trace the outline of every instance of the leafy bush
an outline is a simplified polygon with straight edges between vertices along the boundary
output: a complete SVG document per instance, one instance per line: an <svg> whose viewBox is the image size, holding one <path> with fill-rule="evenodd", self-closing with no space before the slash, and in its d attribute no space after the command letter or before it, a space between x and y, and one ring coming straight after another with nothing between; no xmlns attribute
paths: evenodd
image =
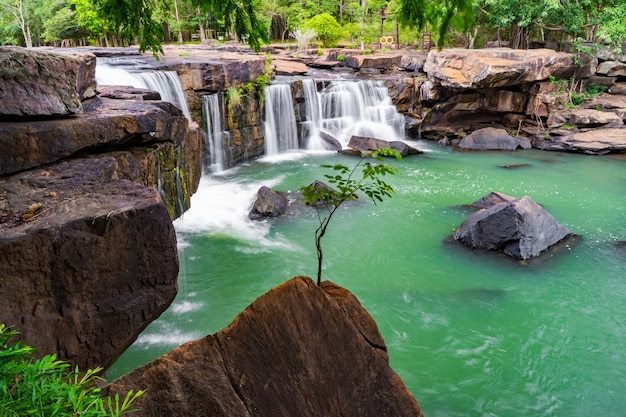
<svg viewBox="0 0 626 417"><path fill-rule="evenodd" d="M313 17L306 22L305 27L314 30L322 43L322 47L332 47L336 46L341 38L343 30L334 17L328 13L323 13Z"/></svg>
<svg viewBox="0 0 626 417"><path fill-rule="evenodd" d="M137 410L131 408L135 402L145 391L129 391L121 403L118 394L114 398L101 396L101 390L93 384L101 378L96 375L103 369L101 367L81 373L78 368L70 371L68 362L57 360L55 355L48 355L40 359L33 359L34 348L13 340L19 333L0 323L0 416L13 417L23 416L60 417L70 416L93 417L110 416L117 417Z"/></svg>

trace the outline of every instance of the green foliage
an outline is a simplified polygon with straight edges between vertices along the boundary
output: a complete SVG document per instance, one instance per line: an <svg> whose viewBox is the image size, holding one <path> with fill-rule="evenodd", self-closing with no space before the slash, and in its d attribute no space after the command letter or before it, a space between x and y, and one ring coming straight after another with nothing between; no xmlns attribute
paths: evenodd
<svg viewBox="0 0 626 417"><path fill-rule="evenodd" d="M313 17L306 22L305 27L306 28L314 30L322 43L323 47L335 47L342 35L342 29L333 16L327 13L323 13Z"/></svg>
<svg viewBox="0 0 626 417"><path fill-rule="evenodd" d="M342 54L338 54L336 58L338 60L336 61L342 62L346 61L345 60L344 56Z"/></svg>
<svg viewBox="0 0 626 417"><path fill-rule="evenodd" d="M135 411L134 404L145 391L129 391L122 401L118 396L105 398L101 396L101 390L93 384L100 379L97 375L102 369L98 368L81 373L78 368L70 371L68 363L56 359L56 355L47 355L40 359L33 359L34 348L24 345L19 341L14 340L19 333L0 323L0 415L10 417L27 416L58 417L71 416L91 417L108 416L115 417Z"/></svg>
<svg viewBox="0 0 626 417"><path fill-rule="evenodd" d="M316 207L319 225L315 232L318 263L317 284L321 285L323 254L321 241L333 216L337 210L344 202L358 199L358 193L362 192L375 204L383 201L385 197L391 197L394 191L392 187L380 178L388 174L393 175L400 171L385 164L373 164L365 159L369 157L382 161L383 156L401 159L401 155L395 150L384 148L368 153L352 168L340 164L332 165L321 165L336 172L323 175L336 189L322 187L315 183L300 188L303 196L303 203ZM360 178L357 170L361 167Z"/></svg>
<svg viewBox="0 0 626 417"><path fill-rule="evenodd" d="M475 18L474 1L470 0L444 0L439 2L435 2L427 0L398 0L398 6L397 11L399 24L406 27L416 28L421 31L427 24L437 28L437 43L440 49L443 47L446 34L451 27L461 30L466 30L474 24Z"/></svg>

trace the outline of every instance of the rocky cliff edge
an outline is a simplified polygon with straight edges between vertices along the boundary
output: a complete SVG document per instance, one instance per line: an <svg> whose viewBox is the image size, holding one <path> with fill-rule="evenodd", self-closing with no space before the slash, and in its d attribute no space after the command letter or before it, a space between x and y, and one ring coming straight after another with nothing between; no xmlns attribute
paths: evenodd
<svg viewBox="0 0 626 417"><path fill-rule="evenodd" d="M108 388L108 395L124 394L130 389L147 389L139 405L141 409L136 416L274 416L363 416L423 416L419 406L398 375L390 368L386 347L373 319L350 292L330 282L318 286L308 277L296 277L259 298L235 318L230 325L216 334L184 344L171 352L113 381Z"/></svg>

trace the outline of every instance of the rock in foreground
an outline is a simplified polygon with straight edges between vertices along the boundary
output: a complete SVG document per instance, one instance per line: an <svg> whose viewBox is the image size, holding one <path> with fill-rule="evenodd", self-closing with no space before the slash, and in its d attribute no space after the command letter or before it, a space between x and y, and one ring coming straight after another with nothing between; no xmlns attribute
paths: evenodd
<svg viewBox="0 0 626 417"><path fill-rule="evenodd" d="M419 406L400 378L390 367L385 345L374 321L350 292L327 281L320 288L309 278L297 277L265 294L250 305L229 326L218 333L184 345L148 364L112 382L109 387L109 395L124 393L130 389L149 389L138 406L142 409L136 416L222 416L227 417L322 416L326 417L353 416L365 417L404 416L422 416Z"/></svg>
<svg viewBox="0 0 626 417"><path fill-rule="evenodd" d="M482 209L468 217L454 232L453 238L472 248L499 251L517 259L528 259L537 256L546 250L572 234L568 229L561 225L546 211L528 197L526 196L517 199L496 204L486 209Z"/></svg>
<svg viewBox="0 0 626 417"><path fill-rule="evenodd" d="M134 341L140 332L166 309L176 295L178 267L176 240L172 223L157 190L129 181L115 179L117 162L114 157L80 159L0 178L0 300L0 322L15 326L29 345L38 346L40 355L53 354L83 368L101 366L108 368Z"/></svg>

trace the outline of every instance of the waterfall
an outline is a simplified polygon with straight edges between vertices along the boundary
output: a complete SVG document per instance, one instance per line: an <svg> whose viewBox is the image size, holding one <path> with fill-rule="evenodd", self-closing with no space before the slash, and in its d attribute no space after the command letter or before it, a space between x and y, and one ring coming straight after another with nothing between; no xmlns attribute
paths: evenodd
<svg viewBox="0 0 626 417"><path fill-rule="evenodd" d="M404 118L396 109L392 102L387 89L382 81L333 81L320 92L322 113L319 123L319 129L333 135L343 146L347 145L351 136L356 135L376 138L390 141L403 139L404 135Z"/></svg>
<svg viewBox="0 0 626 417"><path fill-rule="evenodd" d="M265 128L265 153L269 156L274 156L287 151L299 148L298 142L298 138L294 108L294 104L289 84L276 84L266 87L265 92L265 111L266 115Z"/></svg>
<svg viewBox="0 0 626 417"><path fill-rule="evenodd" d="M318 92L316 80L303 77L302 84L304 99L304 111L301 115L301 141L308 150L322 150L327 149L321 135L325 133L335 138L345 147L353 135L371 137L389 141L404 139L404 118L393 105L387 89L382 81L363 80L359 81L346 81L332 80ZM298 148L298 144L294 105L289 84L277 84L266 88L266 120L265 125L266 155L274 155L289 150Z"/></svg>
<svg viewBox="0 0 626 417"><path fill-rule="evenodd" d="M211 168L212 172L219 172L224 170L224 144L227 139L229 134L223 130L222 116L223 112L223 102L218 94L212 94L203 96L203 112L206 122L206 131L204 135L205 145L209 152Z"/></svg>
<svg viewBox="0 0 626 417"><path fill-rule="evenodd" d="M161 96L162 100L170 102L176 105L190 122L191 118L181 81L176 71L141 71L131 72L119 67L104 63L98 62L96 68L96 82L100 85L124 85L139 88L143 88L159 92Z"/></svg>
<svg viewBox="0 0 626 417"><path fill-rule="evenodd" d="M162 100L170 102L176 105L183 113L187 119L191 121L190 113L186 101L181 81L176 71L145 71L132 74L138 79L138 82L144 85L134 85L134 87L144 88L156 91L160 93Z"/></svg>

